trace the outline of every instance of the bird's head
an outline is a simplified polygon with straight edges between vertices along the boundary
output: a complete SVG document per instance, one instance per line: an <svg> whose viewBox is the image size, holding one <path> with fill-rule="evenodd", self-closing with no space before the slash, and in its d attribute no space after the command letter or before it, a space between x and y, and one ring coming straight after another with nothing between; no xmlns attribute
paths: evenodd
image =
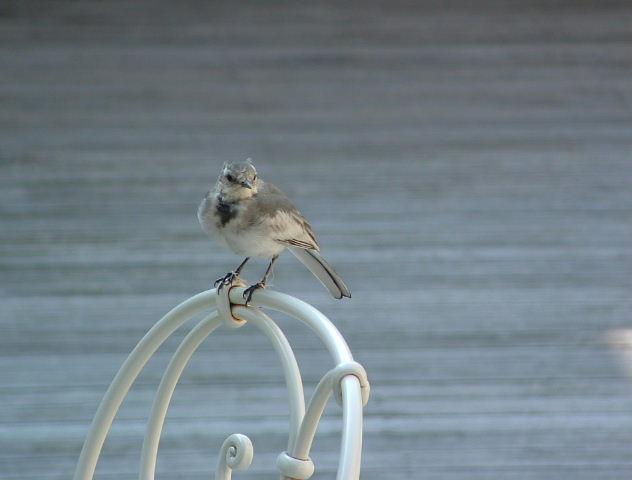
<svg viewBox="0 0 632 480"><path fill-rule="evenodd" d="M249 198L257 193L259 181L256 170L250 159L245 160L247 161L241 162L225 163L218 179L218 188L221 194L225 199L234 201Z"/></svg>

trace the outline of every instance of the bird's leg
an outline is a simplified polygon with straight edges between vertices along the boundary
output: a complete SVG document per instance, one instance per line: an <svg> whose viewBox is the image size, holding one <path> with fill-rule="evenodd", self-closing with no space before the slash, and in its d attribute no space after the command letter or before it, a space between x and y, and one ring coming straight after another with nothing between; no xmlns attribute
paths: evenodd
<svg viewBox="0 0 632 480"><path fill-rule="evenodd" d="M239 275L242 269L251 257L246 257L244 261L239 265L235 271L227 273L224 277L222 277L215 281L214 286L217 288L218 294L224 286L231 285L233 282Z"/></svg>
<svg viewBox="0 0 632 480"><path fill-rule="evenodd" d="M267 269L261 281L257 283L252 285L243 291L243 296L246 300L245 306L247 306L251 299L253 294L256 290L265 288L268 278L272 271L274 265L280 256L277 255L273 256Z"/></svg>

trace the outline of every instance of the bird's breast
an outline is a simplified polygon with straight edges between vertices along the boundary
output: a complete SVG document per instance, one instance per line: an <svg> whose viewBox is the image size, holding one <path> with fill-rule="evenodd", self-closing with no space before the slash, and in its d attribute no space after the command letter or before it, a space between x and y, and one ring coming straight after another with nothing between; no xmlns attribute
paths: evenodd
<svg viewBox="0 0 632 480"><path fill-rule="evenodd" d="M237 216L238 212L238 208L235 202L226 201L220 197L216 200L214 215L218 224L219 228L225 227L229 222Z"/></svg>

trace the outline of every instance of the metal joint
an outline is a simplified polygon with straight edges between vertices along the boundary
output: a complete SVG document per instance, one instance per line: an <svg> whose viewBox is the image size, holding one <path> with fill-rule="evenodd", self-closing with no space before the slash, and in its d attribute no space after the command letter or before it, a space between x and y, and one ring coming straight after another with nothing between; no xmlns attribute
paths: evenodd
<svg viewBox="0 0 632 480"><path fill-rule="evenodd" d="M238 306L244 307L244 304L234 303L231 299L231 291L233 288L245 286L244 282L238 279L235 285L225 286L217 291L217 301L216 306L222 320L225 325L231 328L239 328L246 324L246 320L237 316L232 308Z"/></svg>
<svg viewBox="0 0 632 480"><path fill-rule="evenodd" d="M284 476L292 479L305 480L309 478L313 475L315 468L314 464L311 459L300 459L290 456L287 452L283 452L277 457L276 464L278 469Z"/></svg>
<svg viewBox="0 0 632 480"><path fill-rule="evenodd" d="M359 381L361 390L362 401L363 407L368 403L370 392L370 386L365 368L359 363L354 361L340 364L330 371L332 376L332 387L335 398L338 404L342 407L343 403L342 382L345 377L349 375L357 377Z"/></svg>

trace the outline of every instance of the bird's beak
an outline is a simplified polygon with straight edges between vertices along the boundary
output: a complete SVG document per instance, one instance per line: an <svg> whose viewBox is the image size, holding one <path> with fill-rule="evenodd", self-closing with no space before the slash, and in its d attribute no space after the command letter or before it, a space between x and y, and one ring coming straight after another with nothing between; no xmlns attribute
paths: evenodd
<svg viewBox="0 0 632 480"><path fill-rule="evenodd" d="M253 186L251 182L247 180L242 182L241 181L241 185L246 188L251 189L253 188Z"/></svg>

